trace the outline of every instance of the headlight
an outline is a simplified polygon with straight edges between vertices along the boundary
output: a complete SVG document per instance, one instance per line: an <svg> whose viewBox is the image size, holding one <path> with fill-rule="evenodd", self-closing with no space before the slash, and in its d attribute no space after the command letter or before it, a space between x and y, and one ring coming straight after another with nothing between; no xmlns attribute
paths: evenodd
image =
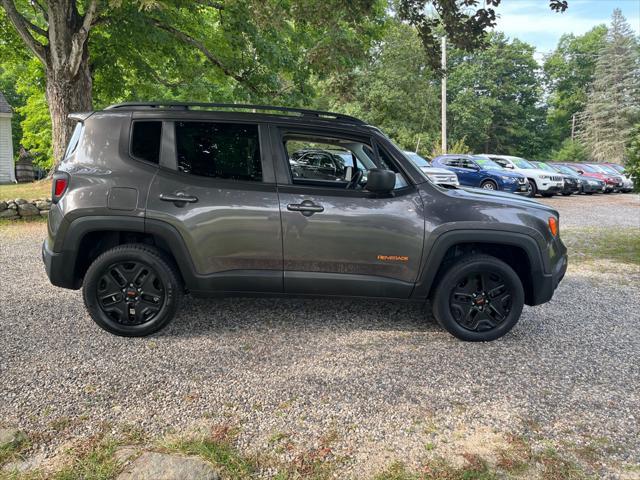
<svg viewBox="0 0 640 480"><path fill-rule="evenodd" d="M600 183L599 182L590 180L588 181L589 185L596 186Z"/></svg>
<svg viewBox="0 0 640 480"><path fill-rule="evenodd" d="M509 182L512 182L516 180L514 177L504 176L500 176L502 180Z"/></svg>

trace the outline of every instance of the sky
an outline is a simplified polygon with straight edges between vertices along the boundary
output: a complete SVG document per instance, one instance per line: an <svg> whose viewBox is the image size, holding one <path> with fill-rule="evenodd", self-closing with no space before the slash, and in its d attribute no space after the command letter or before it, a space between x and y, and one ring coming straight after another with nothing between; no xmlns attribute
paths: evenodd
<svg viewBox="0 0 640 480"><path fill-rule="evenodd" d="M584 33L596 25L603 23L608 24L613 10L619 8L633 29L640 35L640 0L568 0L569 8L563 13L557 13L551 10L548 5L548 0L502 0L500 6L496 8L496 12L499 16L496 29L504 32L510 37L516 37L536 47L537 51L536 59L541 60L542 56L555 48L560 37L564 33L573 33L577 35Z"/></svg>

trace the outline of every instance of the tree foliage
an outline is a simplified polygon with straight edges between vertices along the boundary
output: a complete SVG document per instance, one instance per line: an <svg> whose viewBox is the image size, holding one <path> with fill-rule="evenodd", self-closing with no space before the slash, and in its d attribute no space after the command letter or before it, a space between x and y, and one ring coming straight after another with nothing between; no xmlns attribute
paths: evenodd
<svg viewBox="0 0 640 480"><path fill-rule="evenodd" d="M552 156L555 161L564 162L585 162L589 161L589 155L587 150L583 144L578 141L567 138L562 142L559 150L555 151Z"/></svg>
<svg viewBox="0 0 640 480"><path fill-rule="evenodd" d="M625 164L625 172L633 179L635 191L640 193L640 123L637 123L634 127L629 145L627 151L627 160Z"/></svg>
<svg viewBox="0 0 640 480"><path fill-rule="evenodd" d="M576 36L572 34L562 35L555 50L544 62L544 71L546 87L549 91L547 123L549 128L549 142L553 148L558 148L563 140L571 136L573 117L583 111L586 105L588 90L592 82L595 71L596 59L600 51L604 46L608 27L604 25L599 25L582 35Z"/></svg>
<svg viewBox="0 0 640 480"><path fill-rule="evenodd" d="M597 58L593 83L588 95L586 107L581 119L581 128L580 137L589 149L592 158L597 161L612 161L623 163L627 145L630 141L634 123L640 113L640 60L638 54L638 43L634 33L619 9L614 9L611 25L608 31L606 41Z"/></svg>

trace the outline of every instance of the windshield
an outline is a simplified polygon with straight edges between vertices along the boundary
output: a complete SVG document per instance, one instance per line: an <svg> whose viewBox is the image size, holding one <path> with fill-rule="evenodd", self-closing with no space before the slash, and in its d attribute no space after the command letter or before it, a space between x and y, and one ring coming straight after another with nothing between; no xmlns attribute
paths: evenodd
<svg viewBox="0 0 640 480"><path fill-rule="evenodd" d="M473 160L484 169L491 169L502 170L503 168L498 164L492 160L486 157L480 156L472 156Z"/></svg>
<svg viewBox="0 0 640 480"><path fill-rule="evenodd" d="M404 151L405 154L416 166L421 167L429 167L431 166L429 162L425 159L416 153L414 152Z"/></svg>
<svg viewBox="0 0 640 480"><path fill-rule="evenodd" d="M618 173L617 171L609 166L605 165L596 165L598 166L594 166L594 168L599 168L602 172L610 174L614 174L617 175Z"/></svg>
<svg viewBox="0 0 640 480"><path fill-rule="evenodd" d="M623 173L625 170L623 166L621 165L607 165L611 168L615 170L620 173Z"/></svg>
<svg viewBox="0 0 640 480"><path fill-rule="evenodd" d="M537 166L538 165L540 169L552 172L555 172L554 168L544 162L537 162Z"/></svg>
<svg viewBox="0 0 640 480"><path fill-rule="evenodd" d="M536 167L524 159L516 157L510 157L510 159L516 166L517 167L523 169L536 169Z"/></svg>
<svg viewBox="0 0 640 480"><path fill-rule="evenodd" d="M576 168L581 169L587 172L594 173L599 173L597 169L596 169L591 166L584 164L579 164L581 165L577 165Z"/></svg>
<svg viewBox="0 0 640 480"><path fill-rule="evenodd" d="M576 171L568 167L560 165L555 165L554 167L559 171L562 173L571 175L575 175L576 173Z"/></svg>

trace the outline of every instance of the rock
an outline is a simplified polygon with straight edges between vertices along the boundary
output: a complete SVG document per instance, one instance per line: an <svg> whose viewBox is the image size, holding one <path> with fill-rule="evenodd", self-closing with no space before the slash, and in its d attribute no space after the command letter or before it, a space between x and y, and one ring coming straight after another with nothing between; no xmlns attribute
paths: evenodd
<svg viewBox="0 0 640 480"><path fill-rule="evenodd" d="M0 449L3 449L7 447L16 447L18 446L27 440L27 436L22 432L16 429L12 429L0 429Z"/></svg>
<svg viewBox="0 0 640 480"><path fill-rule="evenodd" d="M18 198L14 200L14 203L18 205L27 204L28 202L27 200L20 198Z"/></svg>
<svg viewBox="0 0 640 480"><path fill-rule="evenodd" d="M125 464L130 462L132 460L138 455L139 451L136 447L125 446L119 448L114 452L113 456L116 461L121 464Z"/></svg>
<svg viewBox="0 0 640 480"><path fill-rule="evenodd" d="M151 480L160 479L167 480L218 480L221 478L209 463L198 458L152 452L146 452L128 465L122 473L117 478L117 480Z"/></svg>
<svg viewBox="0 0 640 480"><path fill-rule="evenodd" d="M25 203L23 204L18 204L18 212L22 217L26 217L39 215L39 211L37 207L29 203Z"/></svg>
<svg viewBox="0 0 640 480"><path fill-rule="evenodd" d="M49 212L48 208L47 210L40 210L40 212L39 212L41 216L46 217L48 216Z"/></svg>
<svg viewBox="0 0 640 480"><path fill-rule="evenodd" d="M48 202L44 200L38 200L34 202L34 205L40 210L49 210L51 206L51 202Z"/></svg>
<svg viewBox="0 0 640 480"><path fill-rule="evenodd" d="M10 200L7 204L7 207L8 209L17 210L17 204L15 202L11 201Z"/></svg>
<svg viewBox="0 0 640 480"><path fill-rule="evenodd" d="M11 209L7 209L7 210L0 211L0 219L12 219L19 218L17 214L16 210Z"/></svg>
<svg viewBox="0 0 640 480"><path fill-rule="evenodd" d="M8 206L7 202L3 201L0 201L0 211L3 211L7 209L8 207Z"/></svg>

